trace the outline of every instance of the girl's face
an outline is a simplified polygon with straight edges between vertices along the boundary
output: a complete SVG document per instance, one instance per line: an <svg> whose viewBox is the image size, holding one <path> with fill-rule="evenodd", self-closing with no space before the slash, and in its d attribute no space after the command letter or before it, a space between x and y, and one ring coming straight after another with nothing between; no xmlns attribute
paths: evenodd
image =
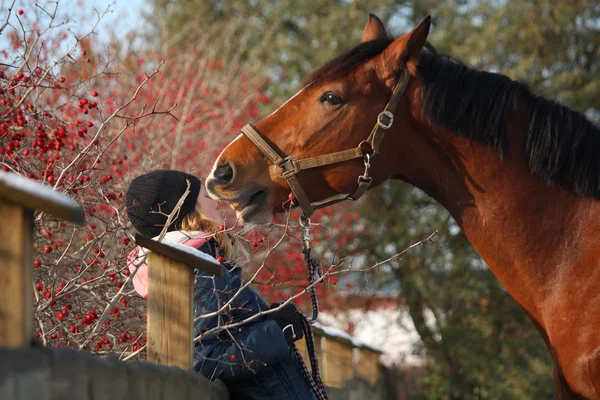
<svg viewBox="0 0 600 400"><path fill-rule="evenodd" d="M222 217L221 213L217 209L217 202L209 197L208 196L204 187L202 187L201 191L196 204L196 211L209 218L220 224Z"/></svg>

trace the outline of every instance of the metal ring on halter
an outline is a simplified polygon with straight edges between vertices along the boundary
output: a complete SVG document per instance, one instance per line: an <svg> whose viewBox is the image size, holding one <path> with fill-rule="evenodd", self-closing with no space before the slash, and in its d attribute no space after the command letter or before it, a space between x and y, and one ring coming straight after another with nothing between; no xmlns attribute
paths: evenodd
<svg viewBox="0 0 600 400"><path fill-rule="evenodd" d="M299 218L299 223L301 228L309 228L311 225L311 219L303 215L302 214Z"/></svg>
<svg viewBox="0 0 600 400"><path fill-rule="evenodd" d="M392 125L394 120L394 116L393 115L390 111L384 110L378 115L377 120L377 124L383 129L389 129ZM386 117L390 120L387 124L381 120L384 117Z"/></svg>
<svg viewBox="0 0 600 400"><path fill-rule="evenodd" d="M360 150L362 154L367 154L371 155L374 154L374 149L373 151L372 143L366 140L364 140L359 143L358 147Z"/></svg>

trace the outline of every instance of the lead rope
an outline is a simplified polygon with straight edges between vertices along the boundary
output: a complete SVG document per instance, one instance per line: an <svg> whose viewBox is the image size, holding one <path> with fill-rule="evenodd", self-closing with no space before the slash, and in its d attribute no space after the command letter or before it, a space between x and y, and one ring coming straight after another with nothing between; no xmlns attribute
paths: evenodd
<svg viewBox="0 0 600 400"><path fill-rule="evenodd" d="M305 314L293 303L292 304L302 323L302 328L304 335L311 368L311 372L309 372L305 362L295 344L292 347L293 354L301 369L305 379L309 384L311 388L318 400L329 400L323 383L320 376L318 361L315 350L314 337L311 324Z"/></svg>
<svg viewBox="0 0 600 400"><path fill-rule="evenodd" d="M292 347L293 354L299 365L305 378L318 400L327 400L328 398L325 388L320 376L318 361L315 350L314 337L311 325L315 323L317 319L319 310L314 286L314 282L321 277L321 273L320 264L313 259L311 255L309 230L311 221L308 217L301 216L299 221L302 235L303 251L304 258L307 264L308 284L311 287L308 289L311 300L312 310L312 315L310 319L293 303L294 310L300 318L304 335L311 368L310 373L300 353L295 344Z"/></svg>
<svg viewBox="0 0 600 400"><path fill-rule="evenodd" d="M312 325L317 320L319 311L318 301L316 296L314 283L322 276L320 265L311 255L310 240L310 235L309 231L311 223L310 219L302 215L299 220L302 236L303 249L302 251L307 267L307 280L309 288L308 291L311 299L312 315L309 321Z"/></svg>

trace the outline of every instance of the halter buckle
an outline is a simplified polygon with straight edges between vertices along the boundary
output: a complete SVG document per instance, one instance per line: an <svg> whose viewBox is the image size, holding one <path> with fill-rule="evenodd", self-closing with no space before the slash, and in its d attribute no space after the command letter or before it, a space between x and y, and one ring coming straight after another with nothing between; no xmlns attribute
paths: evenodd
<svg viewBox="0 0 600 400"><path fill-rule="evenodd" d="M393 115L390 111L384 110L379 114L377 118L377 125L383 129L389 129L392 125L394 120L394 116ZM387 123L383 121L384 116L385 117L389 120Z"/></svg>
<svg viewBox="0 0 600 400"><path fill-rule="evenodd" d="M360 175L357 180L358 185L359 184L364 182L370 184L372 181L372 177L365 175Z"/></svg>
<svg viewBox="0 0 600 400"><path fill-rule="evenodd" d="M289 156L282 160L284 161L274 165L274 171L277 176L282 179L288 179L289 176L294 174L297 173L296 167L293 163L293 157ZM279 174L278 168L282 168L284 173L280 174Z"/></svg>

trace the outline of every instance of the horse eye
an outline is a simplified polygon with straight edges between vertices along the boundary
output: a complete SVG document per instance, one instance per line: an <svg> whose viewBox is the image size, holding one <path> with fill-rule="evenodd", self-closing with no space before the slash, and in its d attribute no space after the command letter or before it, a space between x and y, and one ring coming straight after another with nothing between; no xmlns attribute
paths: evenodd
<svg viewBox="0 0 600 400"><path fill-rule="evenodd" d="M330 92L328 92L321 97L321 102L326 103L330 105L339 105L343 103L342 99L338 96Z"/></svg>

